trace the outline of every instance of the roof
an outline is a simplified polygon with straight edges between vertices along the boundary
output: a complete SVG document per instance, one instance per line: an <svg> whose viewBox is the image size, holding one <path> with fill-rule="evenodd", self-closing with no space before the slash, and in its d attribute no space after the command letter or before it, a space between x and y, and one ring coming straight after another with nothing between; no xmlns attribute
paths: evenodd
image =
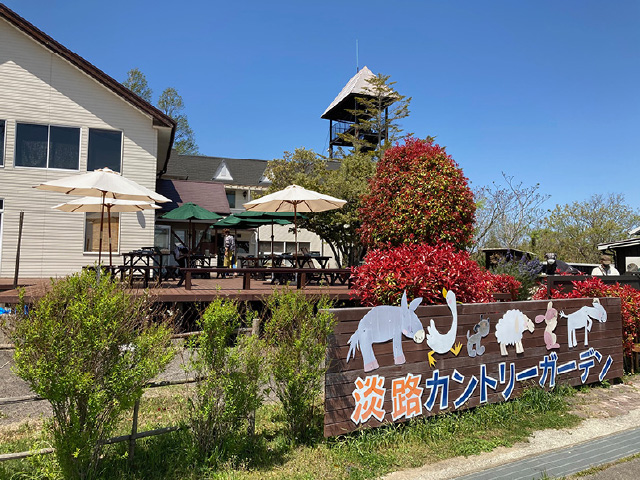
<svg viewBox="0 0 640 480"><path fill-rule="evenodd" d="M231 214L223 183L176 180L161 179L156 182L156 188L157 192L169 198L171 202L163 203L159 205L163 208L160 212L168 212L180 206L185 203L192 202L208 210L223 215Z"/></svg>
<svg viewBox="0 0 640 480"><path fill-rule="evenodd" d="M263 178L268 162L264 160L252 159L235 159L220 157L180 155L173 149L166 172L162 178L169 179L176 179L194 181L210 182L228 185L255 186L268 187L269 183L265 182ZM219 181L215 181L216 174L222 174Z"/></svg>
<svg viewBox="0 0 640 480"><path fill-rule="evenodd" d="M618 241L598 244L598 250L606 250L610 248L617 248L633 246L640 245L640 238L632 238L634 239L629 239Z"/></svg>
<svg viewBox="0 0 640 480"><path fill-rule="evenodd" d="M152 118L154 125L172 129L170 144L172 144L176 125L174 120L111 77L77 54L71 51L26 20L15 13L0 2L0 17L24 33L45 48L70 63L84 73L95 80L133 106Z"/></svg>
<svg viewBox="0 0 640 480"><path fill-rule="evenodd" d="M364 95L368 93L369 79L375 77L375 76L367 66L365 66L355 74L347 83L338 95L329 106L322 115L321 118L331 118L330 111L336 107L350 95Z"/></svg>

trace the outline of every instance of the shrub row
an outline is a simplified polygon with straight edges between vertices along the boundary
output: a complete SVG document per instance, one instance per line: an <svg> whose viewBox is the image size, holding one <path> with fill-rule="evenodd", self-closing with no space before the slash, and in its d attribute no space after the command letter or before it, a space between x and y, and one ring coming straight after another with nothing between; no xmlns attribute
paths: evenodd
<svg viewBox="0 0 640 480"><path fill-rule="evenodd" d="M616 297L621 299L621 312L623 327L623 340L624 354L629 357L631 356L633 344L640 342L640 292L629 285L621 285L617 283L613 285L605 285L599 277L593 277L583 281L572 282L574 288L569 292L565 292L555 289L551 291L551 298L575 298ZM548 299L548 294L547 287L541 287L534 296L534 299Z"/></svg>
<svg viewBox="0 0 640 480"><path fill-rule="evenodd" d="M15 372L28 382L33 391L51 403L54 415L45 426L52 432L57 461L65 478L83 479L95 477L104 449L104 441L112 435L117 424L142 395L144 385L164 369L176 353L171 344L171 320L165 311L155 311L148 296L135 298L127 293L125 285L113 281L106 275L84 272L52 283L52 289L28 309L25 300L6 326L15 344ZM282 404L291 439L296 443L317 434L319 428L314 428L321 394L327 338L334 324L328 299L308 299L299 291L287 289L273 292L266 302L263 337L237 335L242 320L237 302L220 298L209 305L198 320L201 333L190 342L190 360L186 367L197 379L196 389L188 402L188 413L185 423L190 433L192 459L216 464L241 436L245 436L253 416L262 403L270 384ZM245 315L250 322L256 314L249 312Z"/></svg>
<svg viewBox="0 0 640 480"><path fill-rule="evenodd" d="M468 252L459 250L451 244L440 242L435 245L421 244L412 244L369 251L363 265L354 269L354 291L365 305L395 304L406 290L408 298L423 297L423 304L433 304L444 303L441 289L454 290L459 301L469 303L480 303L493 301L492 293L509 293L516 297L522 285L514 278L505 274L494 274L484 269L471 259Z"/></svg>

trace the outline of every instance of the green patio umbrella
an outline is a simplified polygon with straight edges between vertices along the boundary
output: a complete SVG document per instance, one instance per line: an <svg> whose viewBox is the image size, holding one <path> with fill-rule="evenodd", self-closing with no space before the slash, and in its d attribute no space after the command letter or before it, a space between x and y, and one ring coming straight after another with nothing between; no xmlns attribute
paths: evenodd
<svg viewBox="0 0 640 480"><path fill-rule="evenodd" d="M215 224L215 228L226 228L245 229L256 228L273 223L283 225L291 223L291 221L283 218L276 219L240 217L240 214L232 214L221 220Z"/></svg>
<svg viewBox="0 0 640 480"><path fill-rule="evenodd" d="M271 240L271 250L273 253L273 245L274 241L273 224L284 225L292 223L293 219L292 214L286 213L264 212L241 212L236 214L232 214L215 224L215 228L223 228L246 229L258 228L258 227L271 224L272 229Z"/></svg>
<svg viewBox="0 0 640 480"><path fill-rule="evenodd" d="M219 215L191 202L187 202L176 208L160 216L160 218L169 220L180 221L189 221L189 234L192 240L191 250L195 249L194 240L192 233L192 223L194 220L199 221L206 221L209 223L213 223L223 218L223 216Z"/></svg>
<svg viewBox="0 0 640 480"><path fill-rule="evenodd" d="M266 220L271 224L271 256L273 261L274 235L274 229L273 227L274 223L282 225L293 223L295 219L295 212L274 212L252 211L247 211L236 214L237 217L249 220L250 219L257 220L255 219ZM300 218L306 219L307 217L299 214Z"/></svg>

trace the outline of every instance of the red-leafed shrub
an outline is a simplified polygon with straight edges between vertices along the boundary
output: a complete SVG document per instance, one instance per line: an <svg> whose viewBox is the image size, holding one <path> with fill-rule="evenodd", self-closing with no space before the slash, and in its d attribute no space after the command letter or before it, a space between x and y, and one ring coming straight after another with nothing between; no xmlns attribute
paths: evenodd
<svg viewBox="0 0 640 480"><path fill-rule="evenodd" d="M494 274L490 272L486 272L489 273L491 286L490 293L510 293L513 300L518 299L522 285L522 283L512 276L507 274Z"/></svg>
<svg viewBox="0 0 640 480"><path fill-rule="evenodd" d="M557 290L552 290L551 295L552 298L573 298L616 297L621 298L621 312L623 327L623 343L625 355L631 356L631 349L634 343L640 342L640 291L637 290L627 285L621 285L617 283L613 285L605 285L599 277L594 277L583 281L572 282L573 286L573 290L567 293ZM547 299L547 287L543 287L535 294L534 299Z"/></svg>
<svg viewBox="0 0 640 480"><path fill-rule="evenodd" d="M423 304L434 304L445 303L442 292L443 288L455 291L458 302L477 303L494 301L491 294L495 292L510 293L520 288L519 282L508 275L494 275L484 269L471 259L467 252L458 250L451 244L442 243L435 246L425 245L404 245L399 247L373 250L368 253L363 265L354 269L354 290L364 305L397 304L405 289L409 298L423 297Z"/></svg>
<svg viewBox="0 0 640 480"><path fill-rule="evenodd" d="M408 139L405 144L388 149L378 164L376 172L370 183L370 193L363 197L359 214L362 224L359 230L364 244L373 248L380 248L387 245L422 244L436 245L439 241L451 243L460 250L467 247L472 239L475 217L475 205L472 192L461 170L444 148L434 143L432 137L425 140Z"/></svg>

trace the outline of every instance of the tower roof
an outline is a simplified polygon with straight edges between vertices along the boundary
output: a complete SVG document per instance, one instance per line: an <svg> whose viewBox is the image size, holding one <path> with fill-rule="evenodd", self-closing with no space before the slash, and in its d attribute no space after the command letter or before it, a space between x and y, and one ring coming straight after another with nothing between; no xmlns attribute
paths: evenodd
<svg viewBox="0 0 640 480"><path fill-rule="evenodd" d="M346 101L351 97L367 95L367 90L369 86L368 80L375 76L367 66L364 66L360 71L349 80L345 86L321 116L324 119L332 119L337 120L342 119L344 115L339 114L346 108L350 109L354 108L353 104L345 105Z"/></svg>

